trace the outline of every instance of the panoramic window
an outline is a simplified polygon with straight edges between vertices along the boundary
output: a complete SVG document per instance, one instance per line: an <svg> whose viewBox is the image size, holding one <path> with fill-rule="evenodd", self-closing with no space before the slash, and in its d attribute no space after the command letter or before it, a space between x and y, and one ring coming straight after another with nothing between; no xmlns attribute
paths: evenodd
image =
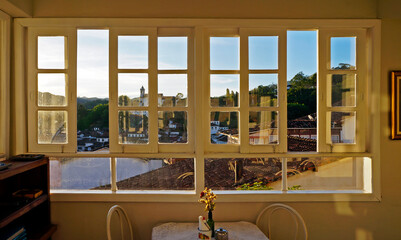
<svg viewBox="0 0 401 240"><path fill-rule="evenodd" d="M149 191L198 191L206 187L242 194L260 191L264 193L301 192L372 193L372 167L374 160L367 143L369 130L364 120L368 115L368 85L366 39L366 30L361 28L340 30L328 28L288 30L284 28L203 28L201 32L190 28L161 28L157 27L123 28L111 26L107 29L91 29L69 28L49 29L45 27L30 29L28 39L28 113L35 118L28 120L28 152L43 152L51 157L51 188L53 192L88 190L132 192Z"/></svg>

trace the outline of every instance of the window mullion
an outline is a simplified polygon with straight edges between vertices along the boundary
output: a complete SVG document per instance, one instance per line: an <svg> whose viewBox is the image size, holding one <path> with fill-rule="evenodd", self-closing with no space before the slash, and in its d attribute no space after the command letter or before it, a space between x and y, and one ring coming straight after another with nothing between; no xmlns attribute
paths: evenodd
<svg viewBox="0 0 401 240"><path fill-rule="evenodd" d="M327 123L330 119L327 119L328 115L327 102L327 94L326 96L327 88L327 69L329 65L329 50L330 52L328 31L320 29L318 33L318 63L317 86L317 97L318 95L317 104L317 152L327 152L331 151L330 146L326 144L330 136L329 131L331 129L327 129Z"/></svg>
<svg viewBox="0 0 401 240"><path fill-rule="evenodd" d="M194 83L195 89L198 89L194 93L194 98L193 98L196 108L194 108L193 113L197 116L207 116L208 112L205 112L204 102L205 96L205 90L203 82L203 64L202 59L203 53L203 45L205 44L203 40L203 29L197 26L195 29L194 42L198 43L194 47L193 52L189 52L194 56L194 68L198 70L193 73L194 78L192 82ZM194 138L195 149L194 170L195 190L198 195L204 189L205 185L205 176L204 159L205 143L204 139L208 137L208 132L204 131L203 125L204 117L193 118L195 124L193 134L195 134Z"/></svg>
<svg viewBox="0 0 401 240"><path fill-rule="evenodd" d="M278 61L278 65L279 69L278 74L278 94L279 102L278 100L279 107L279 111L278 119L279 123L278 126L279 136L279 140L278 149L274 152L287 152L287 32L284 28L279 32Z"/></svg>
<svg viewBox="0 0 401 240"><path fill-rule="evenodd" d="M64 147L63 152L77 152L77 32L75 28L73 28L68 30L68 41L66 45L66 62L68 63L67 74L67 89L68 89L66 98L67 102L68 122L67 120L68 132L68 144Z"/></svg>
<svg viewBox="0 0 401 240"><path fill-rule="evenodd" d="M366 121L365 116L367 116L367 101L366 97L368 80L367 69L366 42L366 29L362 29L358 30L357 39L357 49L356 47L357 55L357 64L356 91L356 106L357 110L356 121L356 147L355 151L360 152L366 152L366 145L367 125L369 121Z"/></svg>
<svg viewBox="0 0 401 240"><path fill-rule="evenodd" d="M285 158L281 158L282 168L282 189L280 189L284 192L287 192L288 188L287 177L288 179L287 170L287 158L283 157Z"/></svg>
<svg viewBox="0 0 401 240"><path fill-rule="evenodd" d="M157 29L155 28L149 35L149 95L149 105L148 103L149 109L149 143L150 149L149 151L153 153L158 151L158 89L157 85L158 77L157 79L158 73L157 69L158 63L157 58L158 54L157 43Z"/></svg>
<svg viewBox="0 0 401 240"><path fill-rule="evenodd" d="M249 58L248 49L248 35L246 32L240 31L240 92L239 107L240 117L239 125L240 139L240 153L249 153L250 149L249 140L249 128L248 124L249 120L249 95L248 91L249 87L248 76L249 76L248 65L249 61L248 56Z"/></svg>
<svg viewBox="0 0 401 240"><path fill-rule="evenodd" d="M123 152L123 147L119 144L119 138L118 113L118 66L118 32L113 29L110 29L109 36L109 97L110 95L109 104L109 149L111 153Z"/></svg>
<svg viewBox="0 0 401 240"><path fill-rule="evenodd" d="M110 167L111 175L110 173L111 180L110 178L111 188L112 192L116 192L117 190L117 165L116 167L117 158L113 157L111 157L110 160Z"/></svg>

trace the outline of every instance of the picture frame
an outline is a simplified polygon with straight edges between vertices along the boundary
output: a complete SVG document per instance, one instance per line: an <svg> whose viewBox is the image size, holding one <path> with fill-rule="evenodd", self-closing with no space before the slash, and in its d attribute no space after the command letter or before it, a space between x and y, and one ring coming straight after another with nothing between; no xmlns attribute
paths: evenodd
<svg viewBox="0 0 401 240"><path fill-rule="evenodd" d="M391 139L396 140L401 140L401 71L392 71L391 74Z"/></svg>

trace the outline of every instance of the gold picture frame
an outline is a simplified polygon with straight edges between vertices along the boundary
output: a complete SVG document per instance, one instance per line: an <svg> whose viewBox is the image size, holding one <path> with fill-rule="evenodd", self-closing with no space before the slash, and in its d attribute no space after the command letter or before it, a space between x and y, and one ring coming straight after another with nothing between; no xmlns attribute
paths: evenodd
<svg viewBox="0 0 401 240"><path fill-rule="evenodd" d="M397 139L401 140L401 86L401 71L394 71L392 72L391 73L391 139Z"/></svg>

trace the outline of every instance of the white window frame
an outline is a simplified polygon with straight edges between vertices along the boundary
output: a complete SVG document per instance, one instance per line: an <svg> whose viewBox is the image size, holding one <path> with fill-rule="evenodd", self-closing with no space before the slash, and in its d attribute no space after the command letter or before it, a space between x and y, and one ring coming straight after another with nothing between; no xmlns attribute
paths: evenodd
<svg viewBox="0 0 401 240"><path fill-rule="evenodd" d="M65 152L72 153L76 152L77 145L76 138L77 133L76 120L76 113L77 109L76 104L76 59L77 53L76 48L77 40L77 33L75 28L36 28L28 28L28 60L27 64L28 72L27 76L28 94L28 115L31 118L28 122L28 151L34 153L47 152L51 153L52 152L61 153ZM67 117L66 121L67 125L67 143L63 144L38 144L38 111L44 111L67 111ZM66 74L66 106L38 106L38 92L37 77L39 73L62 73ZM39 36L65 36L65 69L38 69L38 56L37 49Z"/></svg>
<svg viewBox="0 0 401 240"><path fill-rule="evenodd" d="M367 33L365 29L329 29L331 30L323 29L319 31L319 45L320 49L318 81L320 86L318 90L320 98L318 102L318 133L321 136L318 141L318 152L366 152L366 145L367 127L365 119L368 105L364 97L367 96L367 87L369 83L365 83L367 69L368 65L366 53L367 44L366 41L366 35ZM356 80L355 91L356 97L356 103L355 107L333 107L328 104L331 100L331 86L328 80L329 74L356 74ZM341 70L331 69L331 56L330 58L331 47L330 43L331 37L356 37L356 70ZM332 143L331 136L331 127L330 114L332 111L351 112L356 112L356 123L355 144L337 143Z"/></svg>
<svg viewBox="0 0 401 240"><path fill-rule="evenodd" d="M286 30L282 29L268 29L260 28L256 29L250 28L228 28L226 29L205 29L204 34L205 48L203 49L204 59L204 76L203 83L206 90L203 100L204 110L204 114L210 117L210 113L214 111L228 111L226 112L238 111L239 117L239 123L238 128L240 144L231 144L224 145L212 144L209 137L205 137L204 142L207 152L230 152L253 153L270 153L274 152L285 153L287 148L287 126L286 95L287 91L286 68ZM262 110L267 111L278 111L278 122L279 144L253 145L249 143L249 132L248 121L249 111L254 110ZM249 69L248 36L278 36L278 69L252 70ZM249 86L249 73L265 73L278 75L278 105L270 107L249 107L249 96L248 92ZM210 107L210 74L238 74L240 78L239 85L239 106L235 107ZM210 70L210 37L239 37L239 66L239 70ZM211 135L209 121L205 121L204 129L208 129L209 136Z"/></svg>
<svg viewBox="0 0 401 240"><path fill-rule="evenodd" d="M24 82L28 75L24 70L24 30L35 27L48 28L54 26L65 28L78 28L82 26L86 28L123 27L155 27L160 26L174 28L194 28L194 76L195 80L194 85L197 94L194 100L196 106L204 106L194 108L195 116L204 116L194 120L194 125L190 128L195 132L194 139L194 153L175 152L171 153L116 153L102 154L48 153L56 157L111 157L112 185L115 184L115 157L194 157L195 175L195 191L134 191L127 193L115 192L115 188L109 191L54 191L51 197L52 201L137 201L160 202L192 202L197 200L199 192L203 190L204 180L203 172L205 158L218 158L277 157L281 158L283 163L283 175L286 175L286 166L287 158L300 157L320 157L324 156L351 157L372 157L372 193L365 193L357 191L329 192L286 191L286 181L284 177L282 192L257 192L219 191L219 201L226 202L304 201L380 201L380 139L379 134L380 118L378 113L380 108L378 99L380 72L380 20L266 20L200 19L61 19L16 19L15 24L15 94L23 94L26 89ZM204 140L209 137L207 132L203 132L204 126L210 131L209 115L205 108L204 99L209 99L208 90L204 85L205 83L195 79L205 79L204 71L198 71L203 68L205 57L203 52L207 46L205 39L205 30L210 29L216 29L217 25L220 29L247 28L275 28L289 30L316 29L320 31L335 29L366 29L367 33L366 59L368 64L366 79L368 79L367 89L366 104L368 106L366 115L371 121L365 128L369 143L364 144L364 150L356 152L321 151L316 153L282 153L278 152L264 153L243 153L238 149L214 152L208 150ZM16 138L20 137L15 149L15 153L28 153L27 129L24 125L27 121L27 114L15 115L16 127ZM15 108L27 109L23 98L16 101ZM324 99L324 92L320 91L318 95L319 99ZM321 64L319 59L318 74L322 74ZM320 36L319 41L319 48L323 47ZM319 126L319 131L323 130L323 126ZM327 143L325 138L323 146Z"/></svg>

